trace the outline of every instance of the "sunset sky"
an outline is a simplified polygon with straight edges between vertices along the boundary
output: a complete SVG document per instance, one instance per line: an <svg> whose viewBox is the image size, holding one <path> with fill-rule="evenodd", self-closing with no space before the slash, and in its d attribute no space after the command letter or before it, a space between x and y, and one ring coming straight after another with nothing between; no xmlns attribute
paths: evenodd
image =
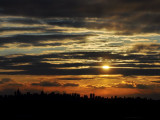
<svg viewBox="0 0 160 120"><path fill-rule="evenodd" d="M0 0L0 94L9 94L18 88L23 91L37 92L43 90L47 92L56 91L71 93L75 93L85 94L94 93L97 95L108 97L117 95L118 96L135 96L146 97L156 99L160 99L160 6L160 0Z"/></svg>

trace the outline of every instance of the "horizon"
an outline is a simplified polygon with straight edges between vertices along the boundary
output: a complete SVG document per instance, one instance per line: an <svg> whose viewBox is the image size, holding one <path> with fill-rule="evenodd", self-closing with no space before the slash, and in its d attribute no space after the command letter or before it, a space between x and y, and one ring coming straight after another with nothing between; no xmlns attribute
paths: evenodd
<svg viewBox="0 0 160 120"><path fill-rule="evenodd" d="M61 96L70 95L72 97L76 96L82 98L92 99L94 98L109 99L138 99L145 100L149 100L156 101L154 100L158 101L156 100L160 101L160 99L153 99L145 97L133 96L127 96L129 97L125 96L112 96L106 97L108 96L104 97L106 96L98 96L94 93L85 94L75 93L67 93L63 91L63 92L56 91L48 92L42 91L44 90L37 92L31 92L27 91L29 92L24 92L19 89L18 89L11 94L3 94L5 95L0 94L1 97L12 97L10 96L14 97L19 96L23 96L28 95L26 96L35 95L40 95L38 96L45 95L53 95L51 96L58 95L63 95Z"/></svg>

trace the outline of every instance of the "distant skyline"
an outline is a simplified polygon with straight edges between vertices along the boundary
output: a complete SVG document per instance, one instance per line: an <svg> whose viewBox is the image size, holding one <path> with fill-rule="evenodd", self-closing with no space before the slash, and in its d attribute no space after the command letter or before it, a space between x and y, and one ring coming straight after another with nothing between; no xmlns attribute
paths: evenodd
<svg viewBox="0 0 160 120"><path fill-rule="evenodd" d="M160 99L160 24L159 20L160 16L160 0L0 0L0 94L8 94L12 93L19 88L23 91L31 91L31 92L44 90L48 92L55 91L85 94L96 93L94 94L107 97L114 96L135 96L146 97L156 99Z"/></svg>

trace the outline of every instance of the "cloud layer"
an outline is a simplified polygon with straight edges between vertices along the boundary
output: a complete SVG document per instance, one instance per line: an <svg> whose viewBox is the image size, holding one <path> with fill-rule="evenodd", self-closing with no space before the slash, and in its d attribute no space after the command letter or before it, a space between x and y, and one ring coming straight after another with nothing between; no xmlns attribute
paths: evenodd
<svg viewBox="0 0 160 120"><path fill-rule="evenodd" d="M43 17L53 17L57 16L62 17L102 17L115 14L120 13L125 15L125 13L140 12L158 12L160 11L159 6L158 6L160 2L157 0L151 0L153 1L147 0L140 0L142 1L135 0L129 1L131 0L87 0L89 1L81 0L54 0L13 0L1 0L0 2L1 12L5 14L20 15L36 16Z"/></svg>
<svg viewBox="0 0 160 120"><path fill-rule="evenodd" d="M13 72L1 72L1 74L11 74L42 75L80 75L109 74L113 74L132 75L160 75L160 72L159 65L153 64L159 62L159 55L147 55L149 56L143 55L134 55L124 56L119 54L115 54L103 52L73 52L69 53L59 53L55 54L35 55L24 55L15 57L10 56L9 58L5 57L1 57L0 67L1 69L16 70L22 70L18 72L17 71ZM116 62L112 62L112 67L110 70L106 71L102 70L101 66L104 64L102 60L102 62L98 62L96 61L100 58L111 60ZM92 62L87 63L83 63L84 60L92 60ZM134 61L129 63L127 62L123 62L126 60L131 60ZM65 63L66 59L68 61L72 60L72 63ZM54 64L54 63L59 61L59 64ZM122 63L117 61L122 61L123 64L123 65L120 64Z"/></svg>
<svg viewBox="0 0 160 120"><path fill-rule="evenodd" d="M0 13L4 15L5 15L27 16L37 18L35 17L42 18L53 18L57 17L64 18L74 18L74 19L58 21L48 21L48 23L53 25L70 26L76 27L99 28L105 28L109 30L117 31L117 34L125 34L148 33L159 33L160 27L159 21L158 21L160 17L160 11L159 7L160 3L158 0L139 0L141 1L135 0L131 0L133 1L127 0L88 0L90 1L82 0L33 0L1 0L0 3ZM39 23L38 21L26 19L27 20L11 20L12 22L16 21L17 22L25 23L27 22L31 24L36 23L34 24ZM86 22L85 18L103 18L105 19L96 20L93 22Z"/></svg>

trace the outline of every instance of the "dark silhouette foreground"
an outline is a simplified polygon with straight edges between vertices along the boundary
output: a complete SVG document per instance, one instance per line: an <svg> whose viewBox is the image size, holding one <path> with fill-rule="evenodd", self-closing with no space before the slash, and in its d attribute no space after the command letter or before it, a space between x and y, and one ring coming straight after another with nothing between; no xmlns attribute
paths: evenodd
<svg viewBox="0 0 160 120"><path fill-rule="evenodd" d="M93 95L95 94L90 94L90 97L86 96L81 97L80 94L66 94L54 93L47 94L43 92L39 94L32 94L30 93L22 94L19 90L15 92L15 95L10 95L0 96L0 107L1 109L0 114L0 118L6 119L25 120L37 120L41 119L45 120L64 119L75 119L73 120L82 119L97 119L99 120L104 119L108 120L115 119L139 119L154 119L159 117L159 113L160 101L158 100L154 100L143 98L119 98L115 97L111 98L106 98L98 96Z"/></svg>

